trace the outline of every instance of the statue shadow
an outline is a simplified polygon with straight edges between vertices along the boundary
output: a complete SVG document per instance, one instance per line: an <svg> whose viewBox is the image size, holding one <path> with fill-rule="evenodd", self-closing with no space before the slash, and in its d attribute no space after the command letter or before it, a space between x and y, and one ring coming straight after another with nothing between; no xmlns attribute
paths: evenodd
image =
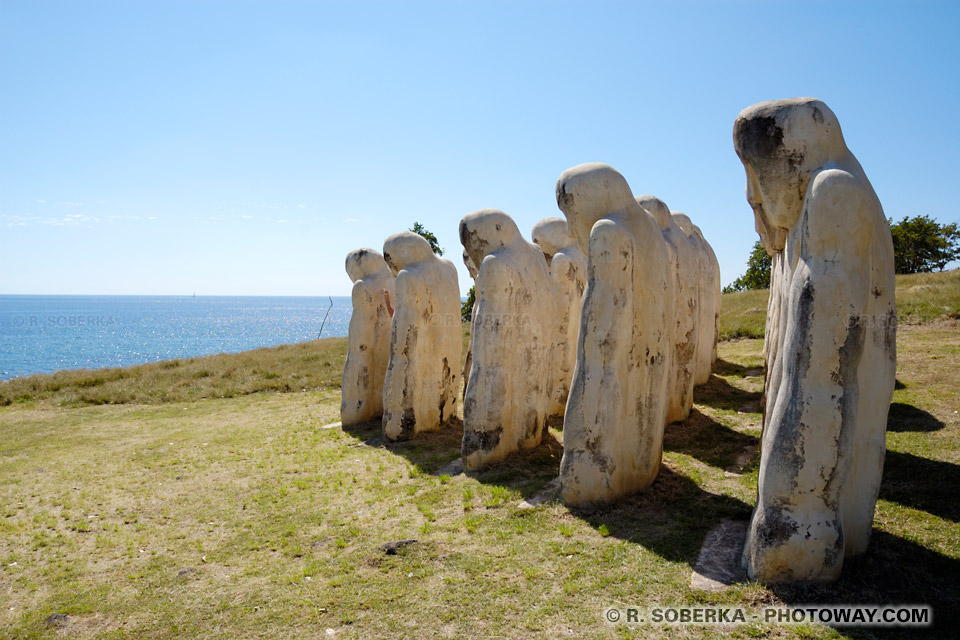
<svg viewBox="0 0 960 640"><path fill-rule="evenodd" d="M652 485L640 492L622 498L610 505L592 508L571 508L570 512L593 527L621 540L638 544L669 561L688 563L691 567L696 563L703 541L710 530L724 519L747 520L753 507L736 498L706 491L691 479L662 465L659 474Z"/></svg>
<svg viewBox="0 0 960 640"><path fill-rule="evenodd" d="M454 419L447 427L434 431L420 433L408 440L390 442L383 436L381 422L378 420L342 427L343 431L358 441L354 446L366 446L384 449L407 460L423 473L438 475L446 474L455 475L462 472L462 466L455 465L460 458L463 427L460 419ZM540 445L536 448L516 453L480 471L466 473L481 483L502 486L518 492L525 498L531 496L558 476L563 449L561 442L552 430L546 430Z"/></svg>
<svg viewBox="0 0 960 640"><path fill-rule="evenodd" d="M707 382L695 388L694 401L721 410L744 411L754 413L760 413L760 401L762 393L758 391L749 391L741 389L730 384L723 378L712 374Z"/></svg>
<svg viewBox="0 0 960 640"><path fill-rule="evenodd" d="M952 463L928 459L908 453L887 451L884 464L883 475L879 494L880 498L908 507L925 511L938 517L960 523L960 502L957 498L960 493L960 466Z"/></svg>
<svg viewBox="0 0 960 640"><path fill-rule="evenodd" d="M888 415L887 430L895 432L930 432L942 429L946 424L926 411L905 403L893 402L890 406Z"/></svg>
<svg viewBox="0 0 960 640"><path fill-rule="evenodd" d="M723 375L731 375L741 377L747 377L748 372L752 371L757 368L746 367L742 365L734 363L719 358L712 363L711 372L712 374Z"/></svg>
<svg viewBox="0 0 960 640"><path fill-rule="evenodd" d="M903 628L837 628L842 635L853 638L881 638L932 637L938 635L955 638L955 624L960 621L960 560L952 558L890 533L873 529L867 553L844 561L843 573L837 582L828 584L772 585L767 588L786 604L810 604L893 605L926 604L934 608L934 628L917 629Z"/></svg>
<svg viewBox="0 0 960 640"><path fill-rule="evenodd" d="M687 454L707 464L724 469L736 467L740 470L749 468L756 464L755 450L759 444L759 437L737 431L718 422L709 416L693 408L688 419L681 423L675 423L665 428L663 444L664 450Z"/></svg>

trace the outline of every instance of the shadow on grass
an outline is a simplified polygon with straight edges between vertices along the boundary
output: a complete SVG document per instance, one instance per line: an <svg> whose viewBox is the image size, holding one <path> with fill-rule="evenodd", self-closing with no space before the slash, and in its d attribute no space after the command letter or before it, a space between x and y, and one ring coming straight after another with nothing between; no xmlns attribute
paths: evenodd
<svg viewBox="0 0 960 640"><path fill-rule="evenodd" d="M669 425L665 429L663 444L664 450L682 453L692 456L707 464L724 469L733 466L742 466L739 458L744 455L748 447L756 447L759 443L759 437L739 432L714 420L694 408L686 421ZM753 457L749 459L752 464Z"/></svg>
<svg viewBox="0 0 960 640"><path fill-rule="evenodd" d="M749 405L751 408L750 412L760 412L761 391L746 391L730 384L724 379L716 375L712 375L706 383L695 388L694 395L694 401L716 409L738 411Z"/></svg>
<svg viewBox="0 0 960 640"><path fill-rule="evenodd" d="M404 458L425 473L438 474L449 464L459 459L463 434L462 423L457 419L445 428L436 431L421 433L407 441L389 442L383 436L380 420L344 427L343 431L358 440L357 445L382 448ZM562 444L553 431L546 430L540 445L534 449L513 454L503 461L478 472L469 472L469 476L484 484L498 485L517 491L526 499L558 476L563 449Z"/></svg>
<svg viewBox="0 0 960 640"><path fill-rule="evenodd" d="M733 497L711 493L704 490L693 480L662 465L659 475L652 485L643 491L624 498L609 506L590 509L571 509L571 513L580 518L596 529L608 531L611 536L630 542L636 543L670 561L683 562L693 566L708 531L724 519L745 520L750 516L751 506Z"/></svg>
<svg viewBox="0 0 960 640"><path fill-rule="evenodd" d="M909 507L925 511L933 515L956 522L960 522L960 501L957 497L960 493L960 466L947 462L932 460L907 453L887 451L880 490L880 498Z"/></svg>
<svg viewBox="0 0 960 640"><path fill-rule="evenodd" d="M770 591L788 604L927 604L933 606L935 627L931 629L905 629L883 628L856 629L844 628L837 629L845 636L855 638L955 637L960 601L960 560L949 557L898 536L874 529L868 551L861 556L845 560L841 579L834 584L820 585L770 586Z"/></svg>
<svg viewBox="0 0 960 640"><path fill-rule="evenodd" d="M713 374L725 376L731 375L741 377L746 377L748 372L749 372L757 368L750 368L718 358L712 365L711 371Z"/></svg>
<svg viewBox="0 0 960 640"><path fill-rule="evenodd" d="M940 430L945 426L943 422L928 412L908 404L896 402L890 404L887 426L887 431L900 432L928 432Z"/></svg>

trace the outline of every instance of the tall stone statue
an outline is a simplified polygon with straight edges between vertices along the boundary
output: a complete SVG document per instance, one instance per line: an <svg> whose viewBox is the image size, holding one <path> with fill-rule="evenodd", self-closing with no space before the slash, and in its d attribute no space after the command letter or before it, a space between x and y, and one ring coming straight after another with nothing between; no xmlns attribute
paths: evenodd
<svg viewBox="0 0 960 640"><path fill-rule="evenodd" d="M721 287L719 263L713 250L698 226L693 224L688 216L680 212L671 212L673 219L689 238L696 250L698 262L698 335L695 363L696 361L694 380L697 385L705 383L709 380L713 362L717 359L718 325L721 294Z"/></svg>
<svg viewBox="0 0 960 640"><path fill-rule="evenodd" d="M576 360L577 340L579 331L581 302L586 284L586 258L577 245L576 239L570 236L565 219L558 217L548 217L537 222L532 229L532 239L544 253L558 297L557 330L558 341L555 347L551 368L552 380L550 398L547 412L548 418L563 417Z"/></svg>
<svg viewBox="0 0 960 640"><path fill-rule="evenodd" d="M466 356L463 368L462 378L463 386L463 397L465 398L466 394L466 390L469 380L469 373L472 366L473 343L474 339L473 319L474 315L471 309L471 325ZM463 262L467 269L470 276L473 281L475 286L477 274L477 267L464 248L462 255Z"/></svg>
<svg viewBox="0 0 960 640"><path fill-rule="evenodd" d="M461 220L459 229L461 242L478 268L476 283L476 301L473 312L473 361L464 402L464 432L462 452L465 469L474 470L503 459L511 453L536 446L541 442L550 390L549 379L550 358L555 338L556 297L541 249L524 240L513 220L500 210L485 209L467 215Z"/></svg>
<svg viewBox="0 0 960 640"><path fill-rule="evenodd" d="M699 309L698 254L692 241L675 222L666 204L656 196L645 195L636 197L638 204L650 213L659 226L668 251L675 290L675 310L672 329L673 341L673 352L668 384L668 402L666 420L667 424L686 420L692 408L698 334Z"/></svg>
<svg viewBox="0 0 960 640"><path fill-rule="evenodd" d="M363 248L352 251L347 254L345 265L347 273L353 283L352 294L352 313L349 326L347 355L341 382L341 425L348 426L381 417L383 411L383 384L389 358L391 316L384 290L391 299L394 295L394 278L382 255L375 250Z"/></svg>
<svg viewBox="0 0 960 640"><path fill-rule="evenodd" d="M459 288L456 270L452 263L435 255L426 240L415 233L405 231L388 237L384 244L384 258L396 276L396 307L393 315L389 361L384 384L383 431L388 440L406 440L419 432L438 429L456 415L459 378L458 374L462 347Z"/></svg>
<svg viewBox="0 0 960 640"><path fill-rule="evenodd" d="M734 124L734 146L747 172L747 195L765 246L775 254L770 317L775 320L776 346L768 348L767 390L757 499L744 552L744 564L750 577L765 582L826 582L839 578L844 558L863 552L867 547L885 454L885 424L894 386L896 321L892 240L882 207L860 164L847 148L836 115L820 100L804 98L761 103L743 110Z"/></svg>
<svg viewBox="0 0 960 640"><path fill-rule="evenodd" d="M587 282L582 305L577 360L564 421L564 450L560 473L561 495L569 505L598 504L647 487L656 477L660 467L666 411L667 382L672 362L675 287L668 248L656 220L636 201L624 177L608 165L593 162L566 170L557 182L557 201L581 250L587 254Z"/></svg>

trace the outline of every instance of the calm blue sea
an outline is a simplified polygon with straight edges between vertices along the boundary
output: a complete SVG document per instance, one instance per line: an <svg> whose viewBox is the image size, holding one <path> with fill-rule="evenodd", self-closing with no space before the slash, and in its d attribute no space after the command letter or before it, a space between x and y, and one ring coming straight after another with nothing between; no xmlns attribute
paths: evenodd
<svg viewBox="0 0 960 640"><path fill-rule="evenodd" d="M326 297L276 297L78 296L0 295L0 379L70 369L124 366L162 360L240 351L316 339L331 300ZM351 312L350 297L333 297L333 307L323 329L322 337L347 336Z"/></svg>

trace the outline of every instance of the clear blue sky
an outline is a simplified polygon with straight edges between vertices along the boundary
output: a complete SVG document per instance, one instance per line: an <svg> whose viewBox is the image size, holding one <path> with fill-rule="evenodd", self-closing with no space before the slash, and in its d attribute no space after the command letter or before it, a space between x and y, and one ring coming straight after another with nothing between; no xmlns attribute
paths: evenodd
<svg viewBox="0 0 960 640"><path fill-rule="evenodd" d="M957 221L957 152L960 141L960 2L481 2L101 1L2 0L0 9L0 293L346 295L351 287L342 265L345 252L363 245L380 249L386 236L420 221L435 232L460 271L462 291L469 287L457 235L458 219L477 208L497 207L512 215L526 234L538 218L557 214L553 186L562 170L582 162L605 161L624 173L636 194L653 193L697 222L719 255L724 284L739 275L756 236L744 193L744 175L731 143L731 126L739 110L757 101L798 96L819 96L837 113L849 145L864 166L890 218L926 213L942 221Z"/></svg>

